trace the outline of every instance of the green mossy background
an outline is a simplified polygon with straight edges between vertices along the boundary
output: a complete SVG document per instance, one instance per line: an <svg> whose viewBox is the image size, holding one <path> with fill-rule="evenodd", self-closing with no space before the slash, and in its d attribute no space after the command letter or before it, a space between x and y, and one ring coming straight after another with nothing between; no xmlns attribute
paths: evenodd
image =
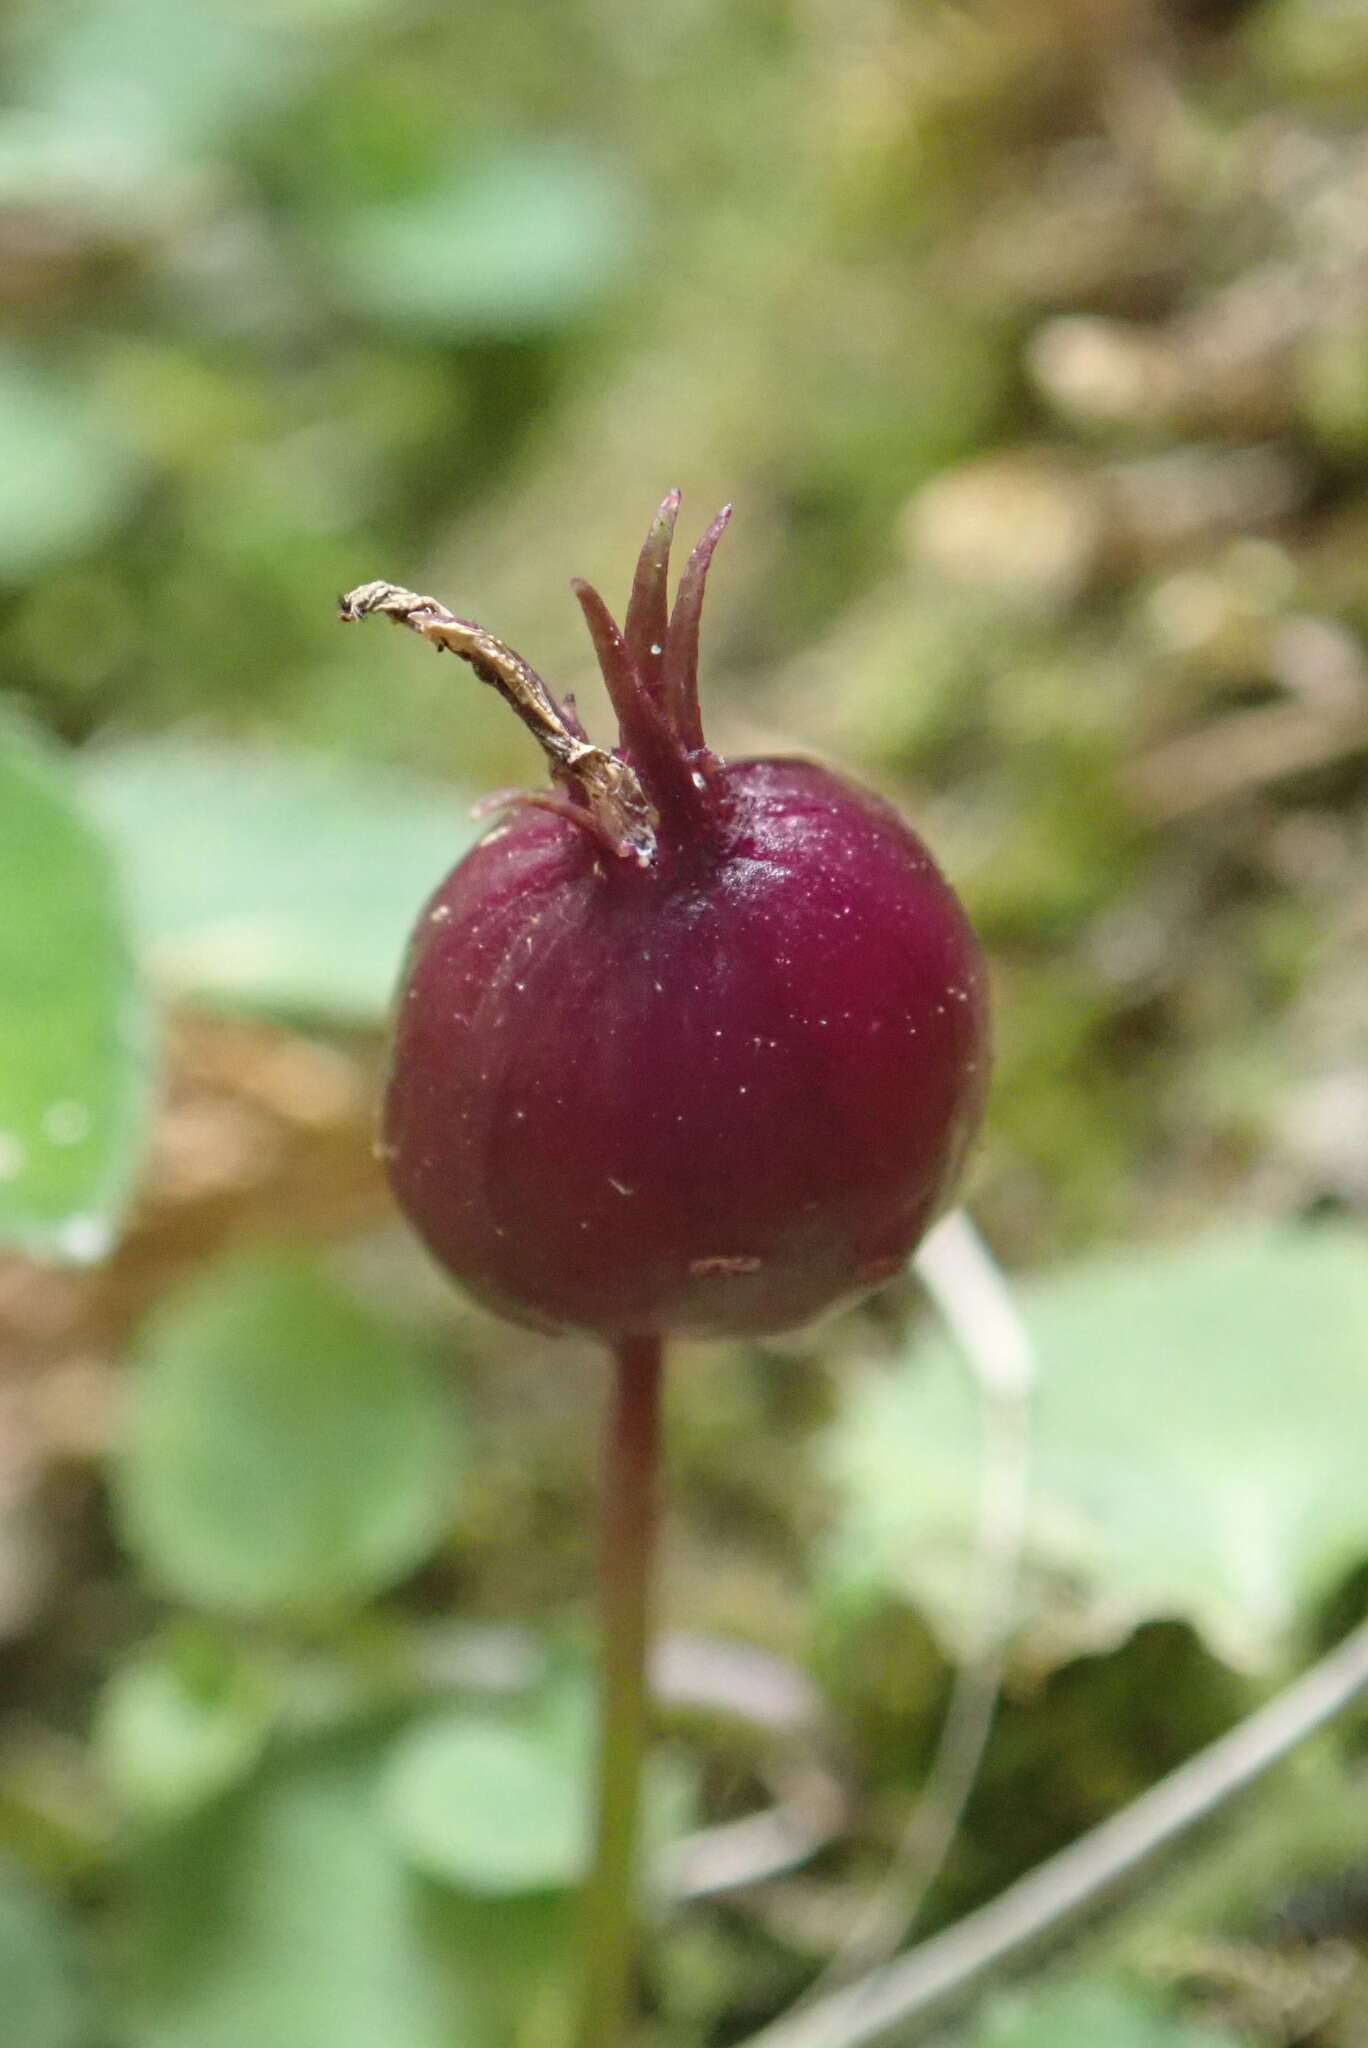
<svg viewBox="0 0 1368 2048"><path fill-rule="evenodd" d="M464 0L18 0L0 24L0 836L7 853L0 966L0 1720L0 2040L23 2048L559 2048L575 1829L544 1788L581 1772L597 1365L585 1351L496 1328L447 1294L394 1223L369 1146L385 1002L407 923L471 833L469 802L536 769L499 702L401 635L336 629L335 593L377 575L429 590L506 638L606 727L568 577L586 574L620 603L650 510L677 483L694 527L732 499L703 648L709 735L723 751L815 751L883 789L925 832L984 935L996 988L998 1080L968 1199L1025 1294L1058 1370L1039 1531L997 1736L926 1926L966 1910L1217 1733L1362 1611L1368 1548L1352 1449L1368 1445L1359 1274L1368 1154L1368 7L1363 0ZM826 1961L908 1815L944 1709L955 1646L945 1603L973 1549L967 1400L908 1280L829 1329L744 1353L700 1346L674 1374L667 1620L675 1636L656 1827L663 1841L812 1785L831 1839L805 1866L663 1914L646 1985L653 2048L727 2048L780 2012ZM961 2048L1361 2048L1368 2041L1362 1728L1327 1737L1035 1984L985 1995L949 2025ZM497 1758L517 1854L474 1795L434 1834L415 1755L447 1800L471 1752ZM1114 1525L1068 1474L1135 1482ZM1146 1399L1146 1330L1169 1391L1200 1374L1201 1403ZM1133 1418L1121 1457L1101 1422Z"/></svg>

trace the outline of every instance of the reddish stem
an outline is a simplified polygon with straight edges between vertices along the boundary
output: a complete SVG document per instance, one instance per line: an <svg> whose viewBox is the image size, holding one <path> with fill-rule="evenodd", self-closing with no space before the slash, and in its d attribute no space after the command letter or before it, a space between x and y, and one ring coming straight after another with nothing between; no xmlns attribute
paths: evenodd
<svg viewBox="0 0 1368 2048"><path fill-rule="evenodd" d="M652 1565L659 1514L663 1345L657 1337L622 1339L612 1349L614 1381L604 1444L600 1548L601 1683L595 1848L586 1899L586 1953L578 2048L620 2048L630 2033L633 1973L638 1939L636 1883L641 1789L649 1710L647 1673Z"/></svg>

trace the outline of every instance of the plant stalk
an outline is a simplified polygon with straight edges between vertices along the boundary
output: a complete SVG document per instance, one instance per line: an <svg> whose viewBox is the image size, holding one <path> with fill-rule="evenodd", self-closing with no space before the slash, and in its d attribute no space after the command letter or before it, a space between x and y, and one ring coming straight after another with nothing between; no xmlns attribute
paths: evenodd
<svg viewBox="0 0 1368 2048"><path fill-rule="evenodd" d="M653 1557L660 1510L662 1344L658 1338L633 1338L613 1346L611 1406L604 1438L599 1572L602 1643L595 1845L585 1904L583 1986L578 2048L623 2048L631 2028L632 1984L638 1937L636 1884L641 1786L649 1716L647 1666Z"/></svg>

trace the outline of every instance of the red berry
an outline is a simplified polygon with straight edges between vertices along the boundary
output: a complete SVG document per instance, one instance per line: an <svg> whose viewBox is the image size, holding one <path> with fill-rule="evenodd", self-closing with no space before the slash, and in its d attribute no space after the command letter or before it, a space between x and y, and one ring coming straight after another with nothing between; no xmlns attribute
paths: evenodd
<svg viewBox="0 0 1368 2048"><path fill-rule="evenodd" d="M374 584L344 600L344 617L383 609L461 654L517 704L550 752L560 793L522 802L455 867L427 906L411 945L398 1002L381 1146L399 1204L440 1263L479 1300L515 1321L600 1334L754 1334L791 1328L894 1275L948 1200L982 1112L989 1067L985 974L978 946L960 905L917 836L874 794L798 759L721 762L702 745L694 665L703 586L720 519L694 553L667 626L664 579L677 499L672 493L648 536L621 637L594 592L578 586L623 731L617 754L596 750L518 657L425 599Z"/></svg>

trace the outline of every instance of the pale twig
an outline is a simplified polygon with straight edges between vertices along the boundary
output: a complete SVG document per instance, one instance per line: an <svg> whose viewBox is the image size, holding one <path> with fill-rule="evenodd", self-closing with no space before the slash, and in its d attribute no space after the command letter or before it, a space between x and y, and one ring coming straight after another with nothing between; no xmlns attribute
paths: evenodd
<svg viewBox="0 0 1368 2048"><path fill-rule="evenodd" d="M927 1238L915 1259L918 1276L969 1368L977 1391L981 1426L980 1485L969 1646L959 1662L937 1751L888 1872L810 1994L812 1999L887 1959L898 1949L940 1875L978 1778L999 1699L1025 1540L1030 1466L1030 1407L1036 1369L1032 1339L1007 1281L965 1210L948 1215Z"/></svg>
<svg viewBox="0 0 1368 2048"><path fill-rule="evenodd" d="M744 2044L742 2048L861 2048L914 2021L924 2021L985 1977L1102 1900L1152 1857L1228 1802L1368 1689L1368 1626L1365 1622L1283 1692L1116 1814L1024 1877L993 1901L864 1979L780 2019Z"/></svg>
<svg viewBox="0 0 1368 2048"><path fill-rule="evenodd" d="M666 1896L677 1905L744 1889L781 1875L809 1861L841 1831L847 1820L847 1800L837 1780L813 1759L795 1760L776 1774L784 1795L772 1806L688 1836L672 1844L660 1860L656 1875Z"/></svg>
<svg viewBox="0 0 1368 2048"><path fill-rule="evenodd" d="M1214 805L1251 794L1292 777L1368 752L1368 713L1361 704L1309 708L1301 702L1277 702L1227 714L1188 734L1159 743L1134 762L1126 777L1127 791L1153 822L1169 823Z"/></svg>
<svg viewBox="0 0 1368 2048"><path fill-rule="evenodd" d="M786 1660L748 1643L681 1632L661 1637L651 1661L651 1681L656 1698L670 1705L732 1715L782 1741L784 1756L764 1771L777 1797L771 1806L674 1841L657 1861L654 1877L659 1893L677 1905L752 1887L806 1863L846 1827L848 1803L842 1786L817 1754L823 1719L821 1697L808 1679Z"/></svg>
<svg viewBox="0 0 1368 2048"><path fill-rule="evenodd" d="M438 650L455 654L508 703L540 745L555 777L581 793L586 808L617 852L644 860L655 849L650 810L632 767L617 756L584 740L541 676L515 651L474 622L459 619L437 600L382 580L361 585L339 598L339 618L346 624L379 614L416 632Z"/></svg>
<svg viewBox="0 0 1368 2048"><path fill-rule="evenodd" d="M928 1236L916 1256L915 1271L971 1367L981 1388L1000 1402L1019 1403L1029 1400L1037 1376L1034 1344L1011 1287L966 1211L960 1208L944 1218Z"/></svg>

